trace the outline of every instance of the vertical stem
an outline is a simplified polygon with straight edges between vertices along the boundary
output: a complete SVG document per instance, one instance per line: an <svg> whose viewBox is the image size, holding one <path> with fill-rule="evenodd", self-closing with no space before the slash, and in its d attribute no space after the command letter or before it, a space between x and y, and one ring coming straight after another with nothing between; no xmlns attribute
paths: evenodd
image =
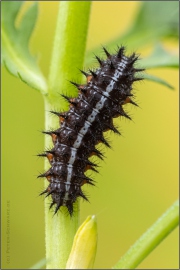
<svg viewBox="0 0 180 270"><path fill-rule="evenodd" d="M60 3L60 6L58 18L56 31L55 35L53 52L52 57L49 76L49 94L57 96L57 93L63 93L68 90L69 86L68 80L76 78L76 80L81 78L78 68L82 68L84 60L87 33L91 3L90 1L82 1L78 2L74 1L66 1Z"/></svg>
<svg viewBox="0 0 180 270"><path fill-rule="evenodd" d="M57 214L53 216L53 212L48 210L52 199L49 197L45 199L45 223L46 229L45 227L46 234L45 238L46 242L46 249L47 269L57 269L64 268L70 252L74 236L76 232L78 226L79 212L77 211L71 219L69 215L67 215L67 211L65 207L61 207L61 209ZM45 104L45 111L46 109L45 116L46 128L47 130L54 125L54 117L49 116L49 110L53 108L46 99ZM48 147L52 146L52 142L51 137L47 135L45 139L45 146ZM45 167L46 171L50 166L47 160L45 162ZM47 187L48 183L45 179L45 187Z"/></svg>
<svg viewBox="0 0 180 270"><path fill-rule="evenodd" d="M54 109L58 110L64 108L64 104L60 97L59 93L70 94L68 90L69 85L67 80L77 79L77 74L80 80L80 75L77 68L82 68L83 64L88 26L89 16L91 3L85 1L79 2L69 1L65 1L60 3L55 34L53 50L49 76L49 91L48 96L45 96L45 129L55 128L54 123L54 118L49 113L50 110ZM79 207L77 202L75 207L76 209L72 218L67 214L67 210L63 206L57 215L53 216L52 211L49 211L49 205L52 198L45 198L45 229L46 249L47 269L64 269L72 246L74 236L78 227L79 213ZM50 137L46 136L45 143L45 149L48 149L52 147L52 142ZM46 160L45 165L46 172L50 166ZM45 188L48 185L47 180L45 182Z"/></svg>

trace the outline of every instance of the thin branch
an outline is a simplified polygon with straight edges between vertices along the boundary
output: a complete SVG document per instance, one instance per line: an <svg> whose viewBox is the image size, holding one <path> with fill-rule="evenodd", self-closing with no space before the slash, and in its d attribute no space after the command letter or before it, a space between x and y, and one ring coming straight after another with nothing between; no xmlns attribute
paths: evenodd
<svg viewBox="0 0 180 270"><path fill-rule="evenodd" d="M179 201L177 201L150 227L144 234L143 234L120 260L113 268L114 269L135 269L148 255L158 244L178 226L179 222Z"/></svg>

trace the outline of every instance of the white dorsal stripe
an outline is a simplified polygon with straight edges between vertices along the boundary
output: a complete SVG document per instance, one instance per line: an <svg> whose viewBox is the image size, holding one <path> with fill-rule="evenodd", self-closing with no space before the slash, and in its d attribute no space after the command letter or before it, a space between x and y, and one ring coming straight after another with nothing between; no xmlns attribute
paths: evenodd
<svg viewBox="0 0 180 270"><path fill-rule="evenodd" d="M69 164L73 164L75 160L76 156L77 150L76 148L71 148L71 154L70 158L68 162Z"/></svg>
<svg viewBox="0 0 180 270"><path fill-rule="evenodd" d="M93 109L93 110L89 116L88 116L87 120L91 123L94 121L96 116L96 115L100 112L95 109Z"/></svg>
<svg viewBox="0 0 180 270"><path fill-rule="evenodd" d="M89 121L85 121L84 125L79 132L80 133L83 135L85 135L87 131L91 124Z"/></svg>
<svg viewBox="0 0 180 270"><path fill-rule="evenodd" d="M71 180L72 171L73 167L72 165L67 165L67 182L70 182Z"/></svg>
<svg viewBox="0 0 180 270"><path fill-rule="evenodd" d="M67 165L67 181L65 183L65 191L66 189L65 195L63 199L63 204L65 205L67 200L69 199L69 195L68 190L69 192L71 182L72 174L73 166L71 165Z"/></svg>
<svg viewBox="0 0 180 270"><path fill-rule="evenodd" d="M63 199L63 205L67 206L66 205L66 202L69 198L69 194L67 190L65 193L65 195Z"/></svg>
<svg viewBox="0 0 180 270"><path fill-rule="evenodd" d="M109 97L109 93L107 92L103 92L103 95L107 97Z"/></svg>
<svg viewBox="0 0 180 270"><path fill-rule="evenodd" d="M114 86L115 82L116 81L111 80L110 84L106 87L106 92L110 93L112 90Z"/></svg>
<svg viewBox="0 0 180 270"><path fill-rule="evenodd" d="M72 166L67 166L68 173L66 182L64 182L65 184L66 191L64 199L64 204L65 204L69 197L69 196L68 192L70 187L72 174L73 168L73 164L75 160L77 152L77 150L80 146L85 134L88 132L89 128L94 121L100 110L103 108L109 94L113 89L115 84L117 80L118 81L120 76L122 76L123 72L123 71L126 67L127 63L127 58L123 57L117 68L112 78L106 88L101 99L97 102L90 115L88 116L87 121L84 122L84 125L80 130L74 143L72 148L71 149L71 154L70 158L68 162ZM101 72L101 76L103 76L105 72Z"/></svg>
<svg viewBox="0 0 180 270"><path fill-rule="evenodd" d="M102 96L99 102L96 103L95 109L93 109L91 113L87 119L90 123L94 122L96 116L99 112L99 110L103 108L104 104L107 99L106 97ZM76 140L73 145L74 146L72 147L79 148L80 145L83 138L81 134L82 134L83 131L84 135L86 134L88 130L90 125L89 124L88 128L85 128L85 125L84 125L79 132ZM85 124L87 123L85 120Z"/></svg>

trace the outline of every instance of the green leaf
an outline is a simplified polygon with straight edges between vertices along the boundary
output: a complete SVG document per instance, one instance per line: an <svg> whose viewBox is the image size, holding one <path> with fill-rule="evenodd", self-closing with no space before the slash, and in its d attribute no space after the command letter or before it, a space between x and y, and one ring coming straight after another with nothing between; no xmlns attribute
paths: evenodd
<svg viewBox="0 0 180 270"><path fill-rule="evenodd" d="M161 45L162 44L157 44L157 45L151 55L146 58L143 58L141 61L141 66L145 67L146 69L151 68L160 68L164 67L171 68L178 68L179 66L179 59L177 56L170 52L165 50L164 49ZM174 87L167 82L165 80L155 76L148 74L144 74L143 77L148 80L158 83L159 83L171 89L174 89Z"/></svg>
<svg viewBox="0 0 180 270"><path fill-rule="evenodd" d="M144 74L143 77L143 78L154 82L159 83L173 90L174 88L174 87L164 80L160 78L153 75L148 74Z"/></svg>
<svg viewBox="0 0 180 270"><path fill-rule="evenodd" d="M141 59L137 64L137 68L146 68L144 69L152 68L169 67L174 68L178 68L179 64L179 58L171 53L165 50L158 44L155 48L152 54L146 58ZM157 77L153 75L147 74L146 73L142 75L143 78L151 81L157 83L161 84L171 89L174 89L174 87L168 83L168 82L161 78Z"/></svg>
<svg viewBox="0 0 180 270"><path fill-rule="evenodd" d="M36 59L30 54L28 46L29 46L29 41L33 31L36 22L38 11L38 6L36 2L31 5L23 16L18 27L16 25L16 20L24 1L3 1L1 5L2 7L2 14L1 19L2 25L1 29L2 39L2 62L9 72L13 75L22 79L26 83L30 86L40 91L44 94L46 93L47 87L45 79L40 69L37 64Z"/></svg>
<svg viewBox="0 0 180 270"><path fill-rule="evenodd" d="M113 268L114 269L135 269L150 253L158 245L178 226L179 222L179 200L178 200L151 226L135 243L134 243L127 252Z"/></svg>
<svg viewBox="0 0 180 270"><path fill-rule="evenodd" d="M179 14L178 16L179 9L179 5L178 1L142 1L138 12L135 19L134 18L133 23L130 27L124 34L123 36L119 36L115 39L108 42L104 44L111 52L119 45L123 44L127 44L128 50L134 50L139 51L141 47L155 43L156 43L165 38L174 37L178 38L179 28ZM92 63L92 55L94 52L97 56L101 51L98 46L97 48L93 48L92 50L88 52L86 58L86 63L89 67Z"/></svg>
<svg viewBox="0 0 180 270"><path fill-rule="evenodd" d="M179 57L176 55L166 50L159 44L154 48L154 49L153 53L149 56L148 57L141 60L141 64L147 68L154 68L165 67L178 68L179 66Z"/></svg>
<svg viewBox="0 0 180 270"><path fill-rule="evenodd" d="M178 1L148 1L144 1L138 14L133 28L135 31L135 28L137 32L145 32L151 35L149 36L151 37L157 37L159 40L162 36L163 37L171 36L178 37L179 19L179 5Z"/></svg>

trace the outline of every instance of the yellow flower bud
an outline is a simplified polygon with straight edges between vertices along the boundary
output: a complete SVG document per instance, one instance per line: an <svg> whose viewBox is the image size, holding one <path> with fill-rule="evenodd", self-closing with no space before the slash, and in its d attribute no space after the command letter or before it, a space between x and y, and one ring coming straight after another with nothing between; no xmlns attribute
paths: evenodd
<svg viewBox="0 0 180 270"><path fill-rule="evenodd" d="M86 269L93 268L93 266L95 258L97 245L97 227L96 218L93 214L93 216L88 216L86 220L84 222L79 228L74 238L73 244L69 258L66 265L66 269Z"/></svg>

